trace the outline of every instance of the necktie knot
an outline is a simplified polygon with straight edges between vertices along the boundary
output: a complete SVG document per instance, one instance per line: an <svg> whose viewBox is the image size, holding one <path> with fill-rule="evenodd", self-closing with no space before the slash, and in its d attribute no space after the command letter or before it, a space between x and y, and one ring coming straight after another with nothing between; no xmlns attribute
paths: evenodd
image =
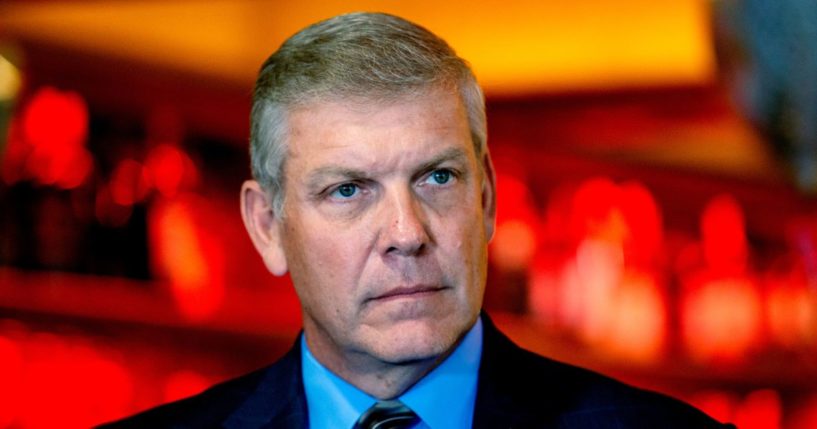
<svg viewBox="0 0 817 429"><path fill-rule="evenodd" d="M399 401L395 400L378 402L364 412L355 424L354 429L400 429L409 428L419 421L419 417L409 408Z"/></svg>

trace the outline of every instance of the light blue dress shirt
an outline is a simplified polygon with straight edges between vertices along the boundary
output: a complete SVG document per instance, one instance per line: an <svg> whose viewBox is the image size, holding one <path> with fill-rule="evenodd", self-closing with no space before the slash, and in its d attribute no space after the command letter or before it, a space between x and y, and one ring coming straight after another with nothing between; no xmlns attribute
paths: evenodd
<svg viewBox="0 0 817 429"><path fill-rule="evenodd" d="M413 429L471 428L472 424L482 346L482 323L479 318L452 354L438 366L405 393L398 398L418 415L422 421ZM352 428L361 414L374 404L377 400L339 377L318 362L309 350L304 336L301 340L302 364L302 373L307 403L310 429L323 429Z"/></svg>

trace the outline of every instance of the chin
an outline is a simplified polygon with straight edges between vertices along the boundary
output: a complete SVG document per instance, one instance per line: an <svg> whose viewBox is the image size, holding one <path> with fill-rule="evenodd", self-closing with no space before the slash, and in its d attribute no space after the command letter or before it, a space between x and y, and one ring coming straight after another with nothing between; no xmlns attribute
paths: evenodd
<svg viewBox="0 0 817 429"><path fill-rule="evenodd" d="M441 328L437 326L430 326L426 324L400 324L384 334L383 338L374 345L374 353L380 360L394 364L406 363L437 358L448 353L463 335L467 327L460 329L452 327Z"/></svg>

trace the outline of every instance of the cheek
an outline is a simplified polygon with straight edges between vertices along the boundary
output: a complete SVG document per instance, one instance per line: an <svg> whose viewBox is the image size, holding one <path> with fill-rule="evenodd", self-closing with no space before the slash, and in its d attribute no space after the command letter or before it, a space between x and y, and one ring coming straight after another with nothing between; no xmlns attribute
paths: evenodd
<svg viewBox="0 0 817 429"><path fill-rule="evenodd" d="M297 228L303 233L292 237L292 246L298 248L294 251L300 256L297 269L303 273L308 273L307 282L324 291L325 295L340 295L341 291L346 295L353 288L362 265L367 255L366 250L366 231L361 231L357 228L351 228L347 225L343 226L338 226L315 222ZM296 273L292 271L293 280L296 280Z"/></svg>
<svg viewBox="0 0 817 429"><path fill-rule="evenodd" d="M480 217L471 212L471 216L458 215L456 219L450 219L454 222L446 222L438 227L440 241L448 244L442 246L452 267L458 266L469 272L480 269L487 245Z"/></svg>

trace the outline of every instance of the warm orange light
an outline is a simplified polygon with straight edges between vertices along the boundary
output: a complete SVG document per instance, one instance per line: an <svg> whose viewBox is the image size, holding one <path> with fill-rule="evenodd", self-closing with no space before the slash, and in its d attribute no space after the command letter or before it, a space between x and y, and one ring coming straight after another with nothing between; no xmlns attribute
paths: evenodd
<svg viewBox="0 0 817 429"><path fill-rule="evenodd" d="M583 338L591 342L600 341L608 332L610 319L614 310L614 297L625 269L622 252L620 246L605 241L588 239L582 242L576 251L575 262L572 281L565 285L566 300L565 304L569 311L579 323L576 327Z"/></svg>
<svg viewBox="0 0 817 429"><path fill-rule="evenodd" d="M691 357L699 361L707 362L711 361L742 362L746 360L746 353L759 342L762 325L762 308L760 295L754 282L746 277L711 277L704 279L699 279L700 283L696 285L692 282L686 286L686 290L681 303L681 324L684 343Z"/></svg>
<svg viewBox="0 0 817 429"><path fill-rule="evenodd" d="M2 55L0 55L0 103L13 101L22 86L22 80L20 70L15 65Z"/></svg>
<svg viewBox="0 0 817 429"><path fill-rule="evenodd" d="M663 295L659 286L653 277L636 271L631 271L624 275L614 295L613 306L606 335L603 336L601 342L604 347L605 351L617 357L636 362L647 363L656 361L662 352L666 335L666 322L667 306Z"/></svg>
<svg viewBox="0 0 817 429"><path fill-rule="evenodd" d="M522 271L529 267L536 251L538 242L537 231L537 215L531 192L527 186L522 180L507 174L498 174L497 181L498 194L497 199L497 212L496 229L491 245L490 259L498 268L508 271Z"/></svg>
<svg viewBox="0 0 817 429"><path fill-rule="evenodd" d="M809 289L804 282L798 282L791 278L769 280L765 303L770 333L777 343L783 346L791 348L817 343L817 294Z"/></svg>
<svg viewBox="0 0 817 429"><path fill-rule="evenodd" d="M497 225L494 239L494 243L491 255L493 262L502 269L511 271L516 270L521 270L527 267L534 254L536 247L536 242L535 233L530 224L517 220L510 220Z"/></svg>
<svg viewBox="0 0 817 429"><path fill-rule="evenodd" d="M546 237L553 241L554 247L563 249L565 261L560 263L552 257L554 267L546 271L539 267L532 271L530 303L533 310L547 318L575 330L580 337L616 357L643 362L655 361L663 351L667 333L667 304L661 281L650 273L657 272L663 245L661 213L651 194L643 185L633 182L617 184L608 178L600 177L584 181L574 188L560 187L552 197L546 213Z"/></svg>
<svg viewBox="0 0 817 429"><path fill-rule="evenodd" d="M554 326L564 322L562 312L562 287L560 273L566 257L545 253L540 253L528 271L528 311L538 319Z"/></svg>
<svg viewBox="0 0 817 429"><path fill-rule="evenodd" d="M529 0L518 2L507 2L496 8L457 6L466 17L494 28L487 38L483 25L453 27L437 20L428 23L433 28L439 24L440 31L462 55L473 63L477 74L491 92L512 93L577 89L593 89L703 82L711 80L715 74L706 2L693 0L666 2L643 0L610 1L598 0L575 2Z"/></svg>
<svg viewBox="0 0 817 429"><path fill-rule="evenodd" d="M200 227L199 221L207 216L209 210L207 201L193 195L187 194L172 200L162 201L153 206L149 215L149 224L151 240L150 245L153 255L153 265L158 274L165 276L170 280L172 293L179 308L183 315L193 321L203 320L212 315L220 308L224 295L224 251L212 234Z"/></svg>
<svg viewBox="0 0 817 429"><path fill-rule="evenodd" d="M710 2L702 0L655 1L651 0L585 0L578 2L554 0L524 0L505 2L485 0L444 2L425 0L387 2L367 0L313 0L270 3L253 1L199 1L180 2L123 2L101 5L94 2L46 3L14 2L0 10L0 27L13 34L114 56L120 56L192 72L208 74L250 84L262 60L287 37L304 26L339 13L363 10L376 10L393 13L416 21L441 35L465 58L472 63L478 77L491 94L513 94L669 85L699 85L711 82L716 74L709 14ZM215 25L201 26L200 22L211 22Z"/></svg>

